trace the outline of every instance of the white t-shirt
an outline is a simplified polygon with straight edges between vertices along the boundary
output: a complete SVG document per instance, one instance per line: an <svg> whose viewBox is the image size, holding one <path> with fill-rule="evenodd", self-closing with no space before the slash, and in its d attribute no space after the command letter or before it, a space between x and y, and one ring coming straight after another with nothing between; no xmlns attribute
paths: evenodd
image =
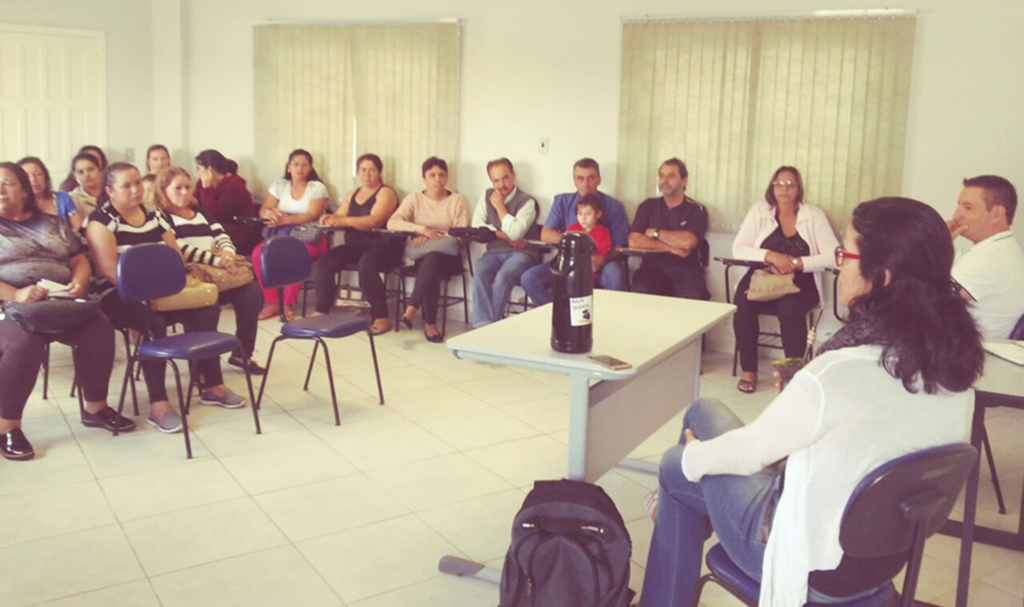
<svg viewBox="0 0 1024 607"><path fill-rule="evenodd" d="M973 392L927 394L921 389L913 395L880 365L881 347L861 346L832 351L810 361L753 423L709 440L693 442L685 448L682 460L683 474L693 482L707 475L751 475L788 455L784 489L777 505L764 556L760 605L776 607L803 605L807 599L809 572L836 569L843 555L838 536L847 501L861 480L871 471L894 458L932 447L967 441L974 401Z"/></svg>
<svg viewBox="0 0 1024 607"><path fill-rule="evenodd" d="M978 242L955 261L952 270L952 276L975 300L969 305L969 309L984 339L1007 338L1024 312L1024 252L1011 231L1004 231Z"/></svg>
<svg viewBox="0 0 1024 607"><path fill-rule="evenodd" d="M297 200L292 197L290 180L280 179L271 184L268 190L269 194L278 199L278 210L290 215L297 215L309 212L309 204L311 200L328 197L327 187L321 181L309 181L301 198Z"/></svg>

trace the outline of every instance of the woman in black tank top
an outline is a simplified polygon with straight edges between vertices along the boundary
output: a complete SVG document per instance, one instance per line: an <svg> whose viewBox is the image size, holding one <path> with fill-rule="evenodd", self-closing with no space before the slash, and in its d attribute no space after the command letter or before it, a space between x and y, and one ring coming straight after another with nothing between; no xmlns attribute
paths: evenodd
<svg viewBox="0 0 1024 607"><path fill-rule="evenodd" d="M373 233L374 229L384 228L397 207L398 201L394 190L382 183L381 174L383 166L379 157L373 154L365 154L358 159L357 165L361 186L343 197L336 213L321 216L321 225L344 229L344 244L331 250L318 261L315 272L316 300L315 316L328 313L333 305L338 287L335 277L340 270L357 269L361 288L365 299L370 304L373 317L372 334L378 335L390 329L384 282L379 273L390 271L401 262L403 239L391 238Z"/></svg>

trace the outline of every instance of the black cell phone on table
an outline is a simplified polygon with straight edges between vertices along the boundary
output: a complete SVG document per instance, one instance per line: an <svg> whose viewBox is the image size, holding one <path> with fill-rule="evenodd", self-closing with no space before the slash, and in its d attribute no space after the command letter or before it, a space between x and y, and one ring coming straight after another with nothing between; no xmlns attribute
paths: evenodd
<svg viewBox="0 0 1024 607"><path fill-rule="evenodd" d="M632 368L632 364L607 355L592 355L587 357L589 359L611 370L623 370Z"/></svg>

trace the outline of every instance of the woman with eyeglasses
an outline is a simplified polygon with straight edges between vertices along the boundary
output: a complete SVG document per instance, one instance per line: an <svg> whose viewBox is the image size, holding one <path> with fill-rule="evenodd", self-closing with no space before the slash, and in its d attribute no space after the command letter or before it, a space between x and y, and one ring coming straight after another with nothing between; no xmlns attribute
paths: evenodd
<svg viewBox="0 0 1024 607"><path fill-rule="evenodd" d="M640 606L691 605L700 574L704 544L713 529L730 560L749 577L760 581L760 604L775 607L827 603L867 605L892 604L889 582L906 564L905 554L875 558L847 558L840 543L840 528L850 496L868 474L891 461L929 448L967 441L975 399L971 387L981 373L985 355L966 303L949 285L954 253L945 222L935 209L919 201L902 198L882 198L858 205L844 234L837 298L851 310L846 322L754 421L745 426L721 401L700 398L686 410L680 444L666 452L660 464L658 502Z"/></svg>
<svg viewBox="0 0 1024 607"><path fill-rule="evenodd" d="M776 170L765 192L765 201L756 203L747 214L733 244L733 258L766 263L774 273L782 275L794 274L794 283L801 291L770 301L749 301L747 295L754 269L750 269L737 285L734 301L738 309L734 317L734 330L742 373L737 389L744 393L754 393L757 383L759 314L775 314L779 319L783 348L786 358L803 356L808 330L806 315L824 298L820 273L834 266L833 254L838 242L826 216L821 209L804 202L804 188L800 172L793 166L782 166Z"/></svg>

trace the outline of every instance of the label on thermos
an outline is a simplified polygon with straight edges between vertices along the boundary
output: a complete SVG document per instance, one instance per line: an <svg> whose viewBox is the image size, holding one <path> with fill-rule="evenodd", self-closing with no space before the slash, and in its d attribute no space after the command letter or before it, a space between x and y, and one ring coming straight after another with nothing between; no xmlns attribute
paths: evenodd
<svg viewBox="0 0 1024 607"><path fill-rule="evenodd" d="M570 325L574 327L590 325L593 321L593 296L589 295L585 297L574 297L569 299L570 307Z"/></svg>

